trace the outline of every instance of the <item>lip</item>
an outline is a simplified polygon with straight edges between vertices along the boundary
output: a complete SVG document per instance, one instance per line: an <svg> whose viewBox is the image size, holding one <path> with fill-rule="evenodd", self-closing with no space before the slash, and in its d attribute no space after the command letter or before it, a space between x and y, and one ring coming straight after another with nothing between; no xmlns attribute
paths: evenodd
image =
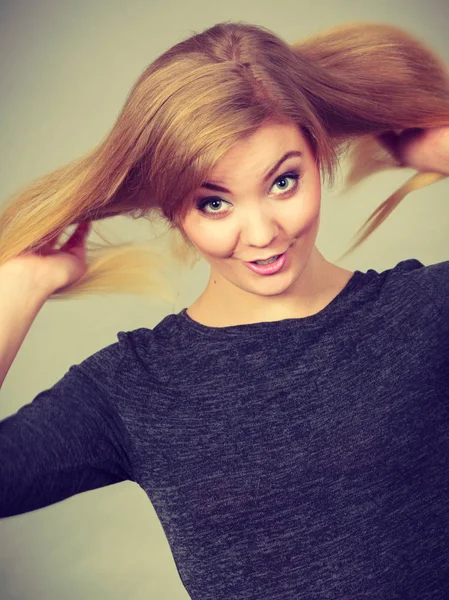
<svg viewBox="0 0 449 600"><path fill-rule="evenodd" d="M263 258L253 259L253 261L243 261L246 262L252 262L262 260L267 260L272 257L275 256L280 256L284 253L275 253L271 255L270 255L267 257Z"/></svg>
<svg viewBox="0 0 449 600"><path fill-rule="evenodd" d="M280 271L284 265L286 261L287 250L283 254L279 255L278 259L274 262L270 264L264 265L258 265L251 262L243 262L247 267L254 272L261 275L272 275Z"/></svg>

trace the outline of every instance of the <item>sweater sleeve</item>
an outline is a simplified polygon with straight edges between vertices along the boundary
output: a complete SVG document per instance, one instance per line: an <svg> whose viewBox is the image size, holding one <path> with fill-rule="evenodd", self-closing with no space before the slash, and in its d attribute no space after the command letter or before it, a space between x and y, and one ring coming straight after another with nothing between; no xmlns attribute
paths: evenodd
<svg viewBox="0 0 449 600"><path fill-rule="evenodd" d="M55 503L77 494L127 480L134 480L128 434L116 407L112 400L113 394L107 394L108 388L113 389L115 375L124 350L119 342L101 350L78 365L71 366L65 375L50 388L39 393L32 402L23 406L14 414L0 421L0 518L26 513Z"/></svg>

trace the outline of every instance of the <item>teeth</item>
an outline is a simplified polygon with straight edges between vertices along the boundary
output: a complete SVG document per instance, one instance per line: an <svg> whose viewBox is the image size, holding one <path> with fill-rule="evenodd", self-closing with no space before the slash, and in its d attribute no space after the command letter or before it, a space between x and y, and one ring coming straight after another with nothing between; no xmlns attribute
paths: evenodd
<svg viewBox="0 0 449 600"><path fill-rule="evenodd" d="M269 259L261 261L254 261L255 263L260 265L264 265L272 263L276 261L280 255L278 255L273 257L272 257Z"/></svg>

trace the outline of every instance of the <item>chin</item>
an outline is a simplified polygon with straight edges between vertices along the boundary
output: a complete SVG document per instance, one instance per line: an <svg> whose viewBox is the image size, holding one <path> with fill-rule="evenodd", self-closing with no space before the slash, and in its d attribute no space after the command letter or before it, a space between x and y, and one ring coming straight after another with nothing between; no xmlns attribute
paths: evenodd
<svg viewBox="0 0 449 600"><path fill-rule="evenodd" d="M293 280L290 274L283 274L288 276L280 277L275 281L273 278L277 276L260 276L264 278L256 284L249 285L247 281L233 284L245 291L254 295L270 297L271 296L278 296L288 292L295 282L296 278Z"/></svg>

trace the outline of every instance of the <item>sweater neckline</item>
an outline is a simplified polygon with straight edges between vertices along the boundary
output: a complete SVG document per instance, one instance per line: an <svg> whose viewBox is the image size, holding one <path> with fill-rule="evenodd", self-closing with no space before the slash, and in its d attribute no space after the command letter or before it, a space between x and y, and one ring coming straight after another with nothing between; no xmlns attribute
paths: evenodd
<svg viewBox="0 0 449 600"><path fill-rule="evenodd" d="M203 334L211 336L248 333L261 333L286 329L290 329L293 327L314 327L321 324L337 311L350 293L359 287L359 284L365 273L359 270L355 270L353 274L346 284L334 298L321 310L315 314L304 317L296 317L283 319L275 321L264 321L246 324L242 324L220 327L215 327L202 324L195 320L186 312L188 307L184 307L177 315L181 320L183 324L192 329Z"/></svg>

